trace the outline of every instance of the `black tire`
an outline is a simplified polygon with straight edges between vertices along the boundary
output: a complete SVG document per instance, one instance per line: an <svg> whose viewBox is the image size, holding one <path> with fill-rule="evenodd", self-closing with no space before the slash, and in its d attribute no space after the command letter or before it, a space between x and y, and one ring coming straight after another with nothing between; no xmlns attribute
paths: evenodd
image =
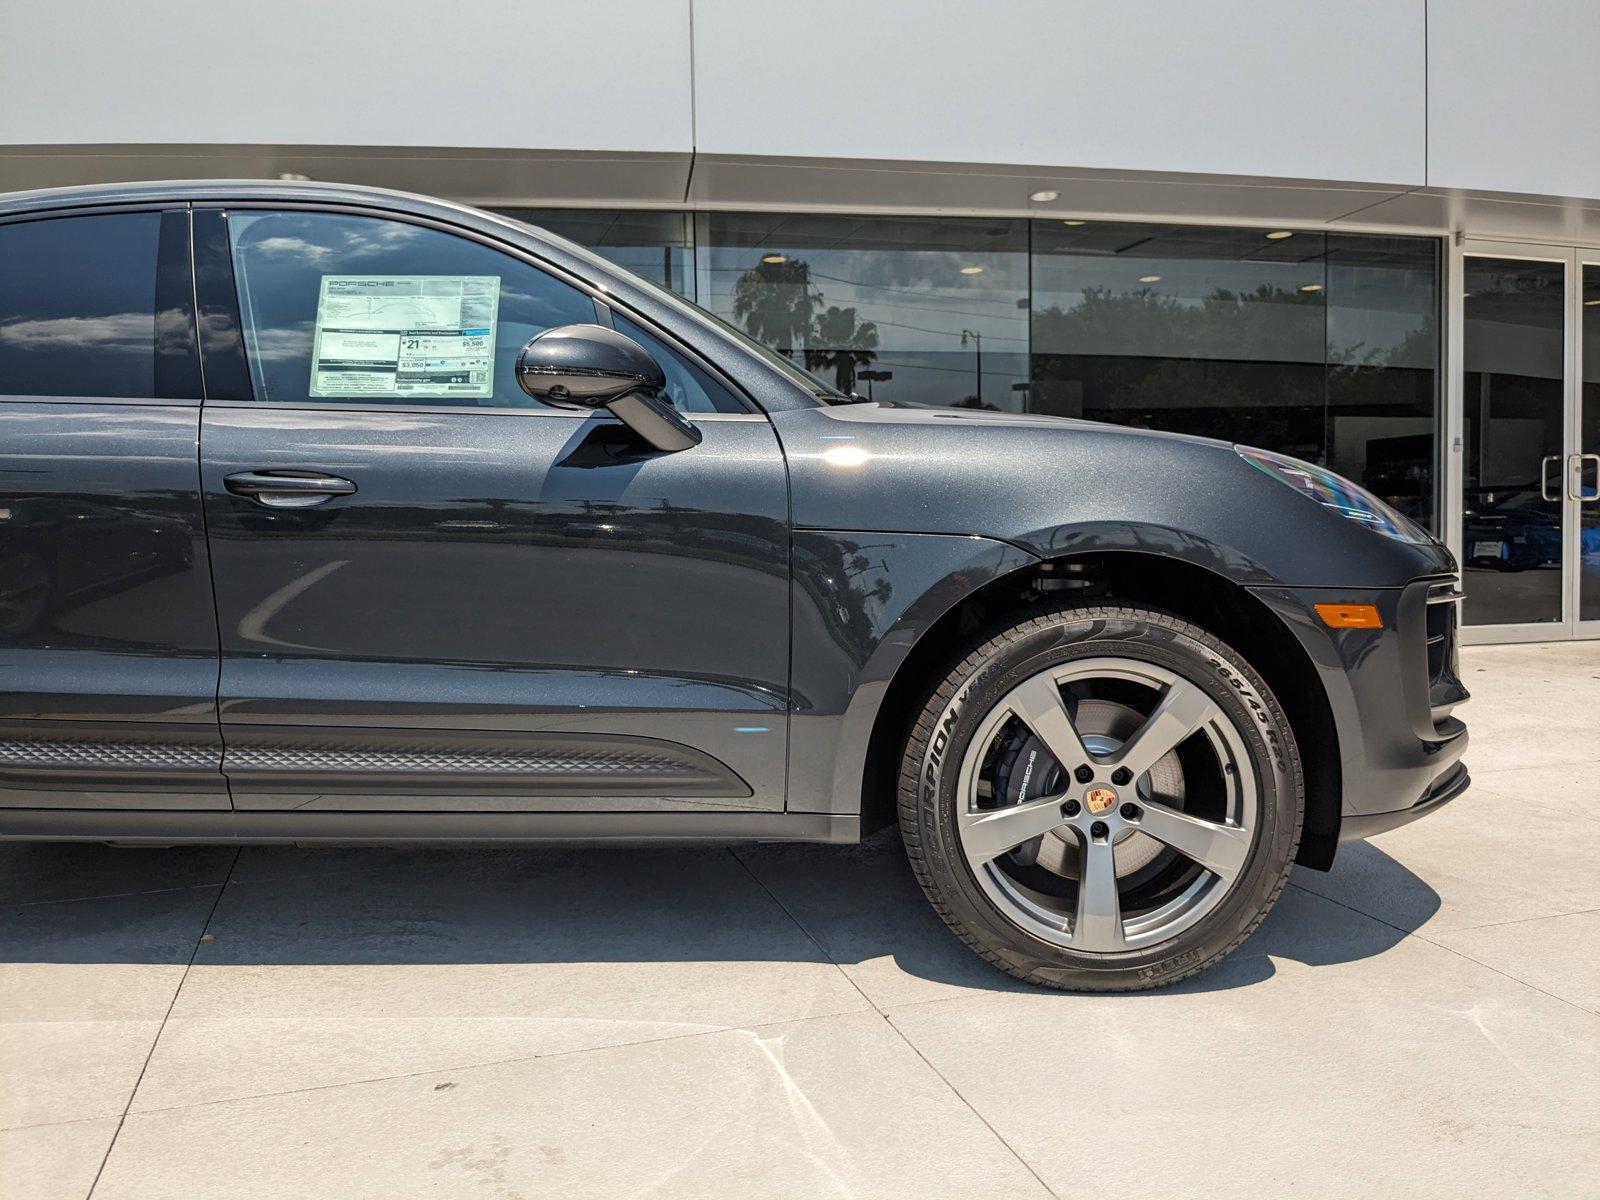
<svg viewBox="0 0 1600 1200"><path fill-rule="evenodd" d="M1289 724L1276 698L1245 657L1203 629L1156 609L1129 605L1069 603L1033 609L980 635L952 660L930 687L908 737L900 772L898 800L902 832L911 866L935 910L968 946L999 969L1035 984L1075 991L1130 991L1160 987L1194 974L1219 960L1245 939L1264 918L1284 886L1298 846L1305 804L1302 765ZM1078 952L1035 935L1005 912L976 878L957 829L958 777L967 749L982 722L1012 689L1044 670L1081 658L1129 658L1174 672L1200 687L1238 732L1256 779L1256 824L1243 865L1219 901L1192 926L1160 943L1108 953Z"/></svg>

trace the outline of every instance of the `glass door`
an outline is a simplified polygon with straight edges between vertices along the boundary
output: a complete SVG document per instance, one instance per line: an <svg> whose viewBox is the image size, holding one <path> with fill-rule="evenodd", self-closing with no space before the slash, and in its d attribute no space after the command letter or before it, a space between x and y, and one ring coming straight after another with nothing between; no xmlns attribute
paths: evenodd
<svg viewBox="0 0 1600 1200"><path fill-rule="evenodd" d="M1462 504L1461 557L1466 597L1462 618L1467 626L1497 626L1503 634L1544 631L1558 637L1565 622L1563 461L1565 453L1567 398L1567 252L1549 259L1474 252L1469 247L1462 268Z"/></svg>
<svg viewBox="0 0 1600 1200"><path fill-rule="evenodd" d="M1570 248L1468 242L1460 265L1460 364L1453 444L1460 449L1457 545L1463 568L1465 638L1470 641L1514 641L1600 635L1600 265L1588 265ZM1578 380L1589 376L1597 382L1580 388ZM1584 356L1584 341L1596 348Z"/></svg>
<svg viewBox="0 0 1600 1200"><path fill-rule="evenodd" d="M1575 416L1576 454L1569 464L1568 481L1571 500L1577 507L1574 550L1577 564L1574 581L1577 634L1581 636L1600 637L1600 260L1582 263L1578 318L1580 325L1577 408Z"/></svg>

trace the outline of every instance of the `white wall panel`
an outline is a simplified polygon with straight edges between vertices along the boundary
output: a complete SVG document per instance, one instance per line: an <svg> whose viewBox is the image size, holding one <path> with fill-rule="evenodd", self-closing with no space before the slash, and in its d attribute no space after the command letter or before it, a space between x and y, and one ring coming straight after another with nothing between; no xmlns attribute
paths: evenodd
<svg viewBox="0 0 1600 1200"><path fill-rule="evenodd" d="M115 0L0 0L0 144L184 143L479 147L688 152L691 146L688 0L381 0L208 0L204 4Z"/></svg>
<svg viewBox="0 0 1600 1200"><path fill-rule="evenodd" d="M1507 3L1503 0L1431 0L1429 11L1429 184L1435 187L1600 198L1600 140L1595 118L1600 111L1600 5L1594 0L1540 0L1536 3Z"/></svg>
<svg viewBox="0 0 1600 1200"><path fill-rule="evenodd" d="M1422 184L1424 170L1424 16L1422 0L1211 0L1205 3L1102 0L694 0L698 149L709 153L1054 165Z"/></svg>
<svg viewBox="0 0 1600 1200"><path fill-rule="evenodd" d="M1041 0L692 0L656 0L207 0L0 1L0 147L42 147L0 155L0 186L138 176L295 171L477 197L672 204L684 199L689 151L701 151L689 198L711 203L1022 209L1030 189L1060 190L1063 204L1139 212L1318 220L1352 212L1357 220L1441 225L1446 199L1470 192L1525 193L1555 208L1514 226L1546 231L1581 208L1551 197L1600 198L1593 116L1600 108L1600 0ZM424 155L389 154L384 147L433 148ZM1380 202L1423 183L1435 190ZM499 154L481 161L450 150Z"/></svg>

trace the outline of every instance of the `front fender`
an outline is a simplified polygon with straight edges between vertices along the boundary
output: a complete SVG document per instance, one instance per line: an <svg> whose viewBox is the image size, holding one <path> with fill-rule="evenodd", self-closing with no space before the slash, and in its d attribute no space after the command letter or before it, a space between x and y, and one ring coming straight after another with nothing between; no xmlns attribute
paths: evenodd
<svg viewBox="0 0 1600 1200"><path fill-rule="evenodd" d="M1455 567L1446 549L1436 544L1413 545L1380 536L1320 505L1244 461L1229 444L1058 418L951 410L910 410L851 405L773 414L790 470L794 524L823 529L913 530L940 534L972 534L1012 543L1043 559L1094 549L1131 549L1184 559L1246 586L1396 587L1420 577L1450 573Z"/></svg>
<svg viewBox="0 0 1600 1200"><path fill-rule="evenodd" d="M787 809L792 812L859 813L866 757L874 724L891 679L924 632L964 598L991 581L1038 561L1036 556L1005 542L973 536L797 530L792 541L792 686Z"/></svg>

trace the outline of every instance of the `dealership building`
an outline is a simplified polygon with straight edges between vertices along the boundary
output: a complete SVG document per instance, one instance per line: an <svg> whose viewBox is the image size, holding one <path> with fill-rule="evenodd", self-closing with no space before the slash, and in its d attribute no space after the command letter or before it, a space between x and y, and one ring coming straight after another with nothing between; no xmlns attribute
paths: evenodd
<svg viewBox="0 0 1600 1200"><path fill-rule="evenodd" d="M881 400L1033 411L1194 433L1267 447L1333 467L1440 532L1465 563L1467 638L1498 641L1600 636L1600 73L1600 7L1591 0L1150 0L594 0L580 4L511 0L177 4L91 1L0 7L0 190L137 179L288 176L421 191L518 216L583 243L705 306L839 386Z"/></svg>

